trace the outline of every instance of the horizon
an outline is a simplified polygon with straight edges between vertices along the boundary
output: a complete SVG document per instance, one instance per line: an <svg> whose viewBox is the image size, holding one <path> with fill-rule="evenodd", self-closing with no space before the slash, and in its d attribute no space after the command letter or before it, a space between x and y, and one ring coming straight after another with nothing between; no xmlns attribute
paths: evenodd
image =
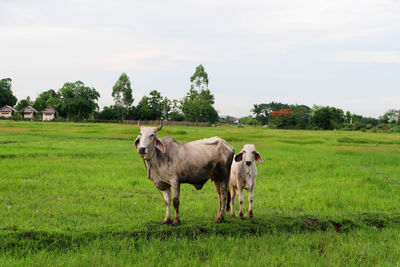
<svg viewBox="0 0 400 267"><path fill-rule="evenodd" d="M113 105L112 88L121 73L125 72L131 80L135 105L153 89L170 99L182 99L190 89L190 77L200 63L209 75L209 88L215 97L214 106L220 115L243 117L252 114L251 110L254 104L274 102L312 106L332 106L361 116L378 118L390 109L400 110L400 3L395 1L315 1L296 3L289 1L252 1L244 3L237 1L204 1L200 3L193 1L175 1L168 3L161 1L152 1L145 4L139 1L118 1L111 3L106 1L64 2L22 0L17 2L8 0L0 2L0 48L2 61L0 65L0 78L11 78L13 94L20 100L30 96L33 100L43 91L51 89L58 90L67 82L83 81L86 86L93 87L100 93L99 107Z"/></svg>

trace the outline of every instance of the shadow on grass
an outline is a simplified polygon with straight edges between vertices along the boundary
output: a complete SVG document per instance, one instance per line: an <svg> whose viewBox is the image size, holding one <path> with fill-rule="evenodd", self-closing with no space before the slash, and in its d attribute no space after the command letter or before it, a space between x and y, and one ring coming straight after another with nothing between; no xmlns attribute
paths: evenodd
<svg viewBox="0 0 400 267"><path fill-rule="evenodd" d="M352 219L346 218L334 220L330 218L318 218L306 216L296 217L288 217L274 216L267 219L260 218L240 220L238 218L232 219L227 219L225 223L219 224L212 223L206 224L200 224L193 221L184 222L179 226L175 227L167 225L162 225L158 222L150 221L141 230L123 231L79 232L65 232L27 231L18 230L16 226L0 228L0 253L6 253L16 255L24 255L25 253L43 250L54 251L66 251L78 249L83 246L86 246L97 240L152 239L166 240L177 238L196 239L201 236L238 236L242 237L251 236L258 236L283 232L297 234L302 233L322 231L335 231L339 233L343 233L358 229L373 227L378 229L394 227L400 227L400 215L366 214L358 214L351 217Z"/></svg>

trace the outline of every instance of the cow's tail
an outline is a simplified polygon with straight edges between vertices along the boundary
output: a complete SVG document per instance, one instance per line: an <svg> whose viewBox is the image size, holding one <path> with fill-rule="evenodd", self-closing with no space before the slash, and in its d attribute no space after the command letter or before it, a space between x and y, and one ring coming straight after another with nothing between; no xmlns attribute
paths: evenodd
<svg viewBox="0 0 400 267"><path fill-rule="evenodd" d="M230 207L231 197L229 186L231 170L231 167L234 155L234 150L232 147L232 150L228 158L227 166L227 170L226 168L228 178L227 181L227 196L226 211L230 211Z"/></svg>
<svg viewBox="0 0 400 267"><path fill-rule="evenodd" d="M228 183L227 192L227 200L226 207L226 211L230 211L230 208L231 196L229 188L229 184Z"/></svg>

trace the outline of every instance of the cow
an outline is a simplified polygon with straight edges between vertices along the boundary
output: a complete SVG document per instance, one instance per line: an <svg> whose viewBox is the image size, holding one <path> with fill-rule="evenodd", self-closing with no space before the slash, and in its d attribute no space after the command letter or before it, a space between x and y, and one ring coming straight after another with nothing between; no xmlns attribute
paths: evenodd
<svg viewBox="0 0 400 267"><path fill-rule="evenodd" d="M153 181L157 189L163 191L163 195L166 207L166 215L161 224L171 224L171 218L170 208L171 198L171 186L173 194L173 204L175 211L175 216L172 224L175 226L180 224L179 207L180 184L186 183L191 184L199 191L210 178L214 183L219 198L219 208L216 222L220 223L224 221L225 209L225 203L228 211L230 205L229 182L230 171L235 149L224 140L218 137L207 138L186 143L182 143L169 136L161 139L157 136L157 132L162 129L162 123L157 127L143 127L139 121L140 134L135 141L135 147L145 163L148 178Z"/></svg>
<svg viewBox="0 0 400 267"><path fill-rule="evenodd" d="M239 215L240 219L244 219L243 211L243 207L244 199L242 191L244 189L248 190L248 195L249 207L248 214L249 218L253 218L253 211L252 206L255 186L256 182L257 174L257 168L255 164L255 161L263 165L263 160L259 152L256 151L255 145L251 144L245 144L242 149L238 154L234 156L234 160L231 167L230 184L232 188L231 199L232 203L231 212L232 217L235 217L235 212L234 207L236 195L239 194L239 200L240 208Z"/></svg>

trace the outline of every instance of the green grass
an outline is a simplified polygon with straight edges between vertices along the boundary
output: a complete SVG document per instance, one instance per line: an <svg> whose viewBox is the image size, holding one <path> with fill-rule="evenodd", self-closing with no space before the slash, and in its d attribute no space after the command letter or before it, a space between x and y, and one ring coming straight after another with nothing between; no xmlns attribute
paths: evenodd
<svg viewBox="0 0 400 267"><path fill-rule="evenodd" d="M350 132L275 130L253 127L238 128L233 126L207 127L165 126L159 133L161 137L172 135L179 141L189 141L218 135L231 143L238 152L245 143L254 143L266 162L258 167L259 174L255 191L254 220L226 217L226 223L219 225L213 223L218 209L217 195L211 182L206 183L202 191L196 191L192 185L182 185L180 213L182 222L180 226L174 227L159 224L163 218L165 211L162 195L147 178L143 163L134 149L133 143L139 130L135 125L22 122L0 121L0 266L9 265L132 265L216 265L225 266L234 264L255 265L398 265L400 252L400 180L400 134Z"/></svg>

